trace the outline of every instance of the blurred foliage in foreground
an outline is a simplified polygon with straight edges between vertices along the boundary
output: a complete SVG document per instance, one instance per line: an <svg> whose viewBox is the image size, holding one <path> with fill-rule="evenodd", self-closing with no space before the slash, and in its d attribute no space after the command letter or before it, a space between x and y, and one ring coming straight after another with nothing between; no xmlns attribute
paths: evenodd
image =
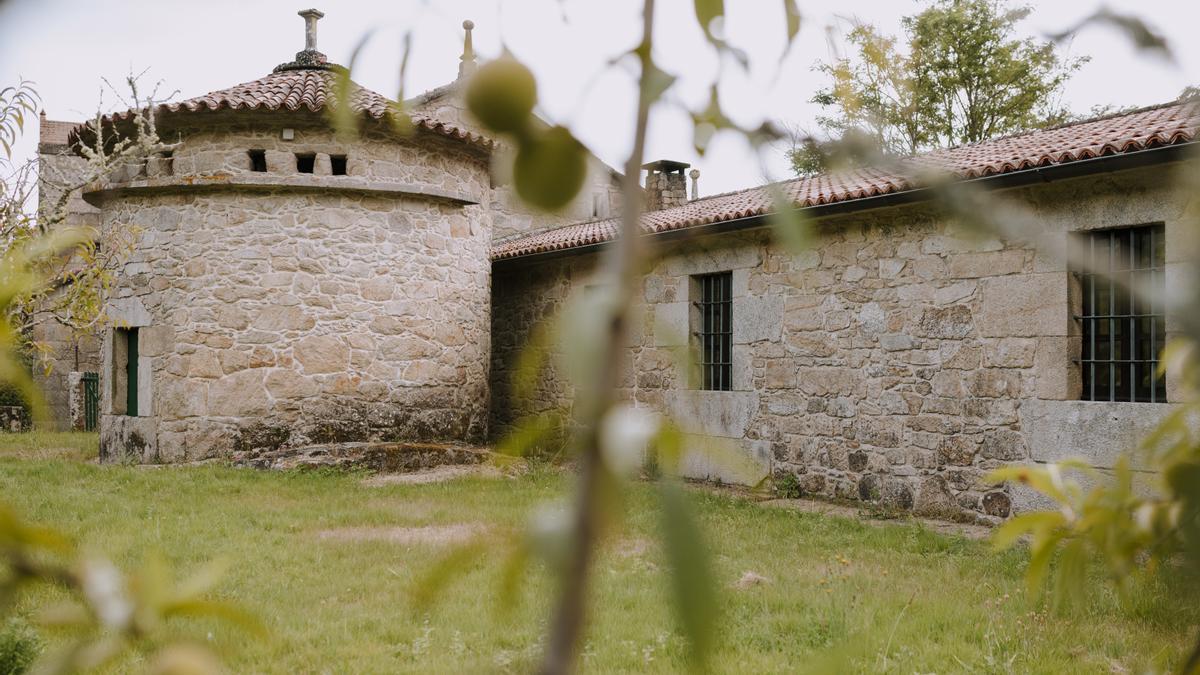
<svg viewBox="0 0 1200 675"><path fill-rule="evenodd" d="M62 631L68 638L33 664L36 673L53 674L92 670L112 661L130 648L152 652L149 668L156 673L217 673L220 661L205 647L190 643L160 642L164 624L177 617L213 616L239 622L248 630L262 630L254 620L231 605L206 599L223 571L222 565L210 565L188 580L178 583L162 558L150 558L132 574L123 572L100 554L84 551L54 529L27 522L0 500L0 621L5 625L0 666L23 670L41 645L26 629L7 625L19 594L32 585L51 585L65 590L70 600L42 609L35 620L44 628ZM11 142L24 130L26 117L35 110L37 96L29 82L0 90L0 171L0 230L4 247L0 255L0 383L14 388L33 410L35 419L44 418L45 404L32 379L22 347L26 343L34 313L69 307L77 320L87 315L86 324L99 320L103 296L121 254L96 255L97 232L55 226L63 222L70 186L38 218L26 208L34 183L31 163L12 169ZM149 115L140 117L134 137L109 144L99 132L95 148L82 150L89 162L84 181L105 175L114 161L145 157L161 148ZM64 288L56 301L51 291Z"/></svg>

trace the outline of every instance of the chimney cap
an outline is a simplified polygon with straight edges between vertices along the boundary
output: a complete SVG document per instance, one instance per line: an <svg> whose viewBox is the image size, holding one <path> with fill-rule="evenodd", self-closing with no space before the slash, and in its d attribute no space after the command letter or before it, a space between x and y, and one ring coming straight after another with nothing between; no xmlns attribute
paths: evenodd
<svg viewBox="0 0 1200 675"><path fill-rule="evenodd" d="M642 168L651 171L657 171L665 173L677 172L681 173L691 165L687 163L672 160L660 159L662 160L653 161L642 165Z"/></svg>

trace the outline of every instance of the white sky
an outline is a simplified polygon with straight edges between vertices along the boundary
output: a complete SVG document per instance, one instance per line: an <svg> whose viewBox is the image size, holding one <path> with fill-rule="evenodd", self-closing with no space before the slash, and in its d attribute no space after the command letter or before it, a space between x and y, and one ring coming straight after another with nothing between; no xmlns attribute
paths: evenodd
<svg viewBox="0 0 1200 675"><path fill-rule="evenodd" d="M53 0L0 0L0 88L22 77L36 81L49 118L75 120L92 116L100 99L102 75L119 84L128 72L149 69L144 82L164 81L164 91L178 90L183 99L261 77L303 48L303 21L294 13L315 1L326 14L319 28L319 48L335 62L346 64L357 41L374 30L354 69L355 81L391 97L396 96L401 35L414 30L414 46L405 89L406 97L443 84L456 76L463 18L474 19L476 49L485 56L498 54L502 43L533 68L539 80L542 115L571 127L601 158L617 168L623 165L632 132L634 90L628 72L605 67L607 61L635 44L640 28L637 0L127 0L120 2ZM735 120L756 126L764 117L812 127L817 108L807 101L823 83L812 64L830 56L827 27L842 28L855 16L889 32L899 32L899 19L925 5L917 0L841 0L836 3L798 0L805 17L799 41L779 66L784 40L781 0L727 0L729 41L749 52L753 66L749 78L728 67L721 100ZM1093 57L1066 88L1065 103L1081 113L1098 104L1145 105L1172 100L1184 86L1200 79L1200 42L1193 37L1200 20L1200 3L1192 0L1108 0L1111 8L1140 16L1166 34L1178 60L1174 65L1138 54L1122 36L1107 28L1091 27L1075 38L1069 52ZM710 194L756 185L765 180L758 158L735 136L719 137L703 159L694 155L687 117L669 107L653 115L646 159L670 158L690 162L701 170L701 193ZM656 58L664 69L680 77L674 96L698 108L703 105L718 62L696 27L689 0L658 0ZM1035 35L1062 30L1099 6L1099 0L1039 0L1022 28ZM789 175L782 151L767 157L772 179ZM36 143L36 131L27 134L17 152L29 157ZM116 107L111 92L105 108Z"/></svg>

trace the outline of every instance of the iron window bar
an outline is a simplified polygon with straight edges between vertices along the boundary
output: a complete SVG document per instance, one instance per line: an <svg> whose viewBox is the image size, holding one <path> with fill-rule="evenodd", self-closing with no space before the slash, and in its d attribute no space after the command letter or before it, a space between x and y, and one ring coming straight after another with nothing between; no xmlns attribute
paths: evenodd
<svg viewBox="0 0 1200 675"><path fill-rule="evenodd" d="M1076 272L1075 276L1082 285L1083 309L1072 317L1081 323L1083 337L1081 358L1072 360L1081 365L1084 399L1102 401L1157 402L1166 400L1165 382L1157 373L1165 332L1165 316L1155 301L1148 304L1137 295L1136 290L1150 285L1154 297L1161 295L1164 282L1165 258L1163 224L1147 226L1087 232L1090 272Z"/></svg>
<svg viewBox="0 0 1200 675"><path fill-rule="evenodd" d="M697 334L700 345L701 388L705 390L725 391L732 390L732 272L721 272L697 277L700 288L700 301L692 303L699 309L700 319Z"/></svg>

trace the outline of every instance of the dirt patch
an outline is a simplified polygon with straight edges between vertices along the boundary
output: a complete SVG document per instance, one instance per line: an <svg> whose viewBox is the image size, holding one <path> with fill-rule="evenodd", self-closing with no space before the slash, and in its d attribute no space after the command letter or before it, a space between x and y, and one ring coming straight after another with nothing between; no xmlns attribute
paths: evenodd
<svg viewBox="0 0 1200 675"><path fill-rule="evenodd" d="M621 539L617 541L613 549L614 554L619 558L623 559L636 558L643 558L654 548L654 544L650 540L639 538L632 538L630 539Z"/></svg>
<svg viewBox="0 0 1200 675"><path fill-rule="evenodd" d="M802 512L836 516L860 520L862 522L878 526L894 523L901 524L919 522L928 529L944 535L956 535L975 540L984 540L992 534L992 528L984 525L971 524L917 517L908 515L887 520L881 520L864 517L864 508L808 499L770 499L758 502L763 506L788 509Z"/></svg>
<svg viewBox="0 0 1200 675"><path fill-rule="evenodd" d="M385 474L372 476L363 480L362 485L369 487L380 487L392 485L419 485L443 482L464 477L501 478L506 475L498 468L490 465L482 464L468 466L456 465L444 466L407 473L395 474Z"/></svg>
<svg viewBox="0 0 1200 675"><path fill-rule="evenodd" d="M347 542L381 542L408 545L420 544L438 546L465 543L486 533L487 529L484 525L476 524L457 523L448 525L435 525L415 527L385 526L365 526L338 528L319 531L316 536L321 540Z"/></svg>
<svg viewBox="0 0 1200 675"><path fill-rule="evenodd" d="M757 586L771 584L772 580L752 571L746 571L732 586L739 590L745 590Z"/></svg>

